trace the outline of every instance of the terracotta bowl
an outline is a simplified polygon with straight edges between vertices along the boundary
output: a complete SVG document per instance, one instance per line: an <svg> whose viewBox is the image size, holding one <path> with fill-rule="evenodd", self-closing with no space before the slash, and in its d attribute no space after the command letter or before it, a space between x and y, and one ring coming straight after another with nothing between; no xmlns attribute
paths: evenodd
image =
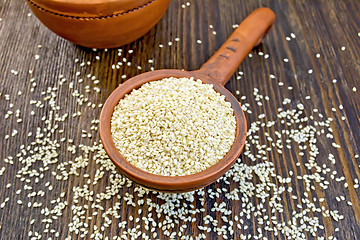
<svg viewBox="0 0 360 240"><path fill-rule="evenodd" d="M76 44L91 48L114 48L131 42L139 38L145 34L161 19L167 8L170 0L26 0L32 11L42 23L55 33L64 38Z"/></svg>

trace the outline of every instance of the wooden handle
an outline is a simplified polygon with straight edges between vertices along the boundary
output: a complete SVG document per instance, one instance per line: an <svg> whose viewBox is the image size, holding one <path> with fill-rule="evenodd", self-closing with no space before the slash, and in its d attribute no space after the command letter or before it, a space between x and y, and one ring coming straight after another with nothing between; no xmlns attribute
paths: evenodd
<svg viewBox="0 0 360 240"><path fill-rule="evenodd" d="M273 11L268 8L260 8L253 11L239 26L230 36L227 40L213 56L200 68L199 73L204 74L223 85L225 85L245 57L246 57L253 47L259 45L270 29L275 20L275 15Z"/></svg>

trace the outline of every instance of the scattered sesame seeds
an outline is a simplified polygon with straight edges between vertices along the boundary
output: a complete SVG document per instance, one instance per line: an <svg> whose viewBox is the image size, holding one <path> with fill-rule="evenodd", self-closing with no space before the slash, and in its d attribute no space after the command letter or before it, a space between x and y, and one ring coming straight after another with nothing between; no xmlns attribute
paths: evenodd
<svg viewBox="0 0 360 240"><path fill-rule="evenodd" d="M14 75L16 75L14 76L18 75L18 71L14 70L9 71Z"/></svg>

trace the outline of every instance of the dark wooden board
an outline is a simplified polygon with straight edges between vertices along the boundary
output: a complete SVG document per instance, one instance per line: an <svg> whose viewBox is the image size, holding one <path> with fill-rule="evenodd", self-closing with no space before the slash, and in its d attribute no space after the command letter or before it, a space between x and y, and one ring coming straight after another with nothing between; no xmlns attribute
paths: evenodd
<svg viewBox="0 0 360 240"><path fill-rule="evenodd" d="M175 69L196 70L215 52L232 32L234 24L238 24L254 9L264 6L271 8L277 14L277 20L270 33L260 46L252 50L252 57L246 58L239 68L243 75L235 74L226 86L233 93L237 96L242 104L249 103L252 113L246 112L249 127L252 122L276 121L275 127L261 128L259 132L259 143L271 145L266 136L276 137L275 130L291 130L277 118L278 108L296 109L300 102L305 108L301 117L315 116L311 124L332 118L331 126L333 139L328 139L324 134L317 137L319 149L316 159L317 166L325 165L332 171L338 171L333 180L329 173L323 174L330 185L326 190L315 184L315 190L309 191L310 199L316 198L315 207L323 206L330 210L337 210L345 218L338 221L314 212L308 216L317 216L324 229L317 230L314 236L335 237L339 239L360 239L360 219L359 190L354 182L360 178L360 158L356 158L360 151L360 2L356 0L338 1L284 1L192 0L190 6L180 7L188 1L173 0L161 21L147 35L132 43L122 47L122 56L118 56L118 49L96 51L77 46L53 34L34 17L24 1L0 0L0 169L6 168L0 179L0 205L8 198L4 208L0 208L0 239L30 239L28 231L38 232L43 239L56 238L55 233L45 232L46 223L40 221L48 217L40 209L54 207L50 200L68 201L68 205L49 228L59 232L58 240L69 236L76 239L83 237L68 229L74 218L73 206L90 204L85 198L79 197L80 204L73 201L76 197L72 187L82 187L88 183L84 175L89 173L91 180L101 165L92 159L93 153L89 155L88 165L78 170L79 176L70 175L68 181L58 180L51 174L59 164L72 161L81 154L80 145L92 146L99 141L98 132L90 130L92 119L98 119L101 109L98 105L104 102L109 95L118 85L134 75L154 69L171 68ZM56 131L50 139L60 141L62 137L74 139L74 143L62 142L56 149L58 162L50 165L36 184L35 177L27 177L22 181L16 175L23 165L16 156L21 150L21 144L26 148L33 141L37 128L46 128L47 123L40 119L44 116L49 119L51 104L43 99L50 94L41 94L50 87L57 87L55 104L60 107L59 114L69 113L69 117L58 127L64 129L63 134ZM299 156L299 148L288 149L284 148L280 154L275 150L265 154L267 161L273 163L277 175L291 178L292 193L280 193L284 211L275 213L276 221L287 222L294 217L293 211L299 212L298 204L305 204L291 197L296 196L300 199L306 190L303 181L298 181L297 176L315 174L304 167L309 157L307 150L305 156ZM112 218L113 222L102 234L110 239L125 232L124 228L118 227L119 221L126 221L129 228L137 226L128 216L144 216L148 211L148 206L129 207L123 197L128 192L133 195L136 185L121 188L114 198L100 203L106 210L119 203L120 220ZM210 211L214 204L224 202L231 213L228 218L233 220L242 210L241 202L228 200L223 194L214 200L205 194L206 200L203 207L199 199L195 199L193 203L197 208L202 208L215 219L222 221L221 215ZM234 226L234 234L228 238L241 239L241 234L259 235L258 227L268 239L291 239L285 234L276 235L257 222L256 216L252 215L243 225L241 230ZM196 226L204 224L204 214L195 214L196 222L176 224L172 231L177 232L182 224L187 225L184 235L195 236L203 232ZM107 187L112 185L111 172L105 171L105 175L98 184L88 186L95 194L105 192ZM94 230L94 226L102 226L105 220L100 216L88 221L89 231L84 238L89 239ZM79 104L72 93L77 90L95 104L94 108ZM208 189L225 188L229 190L240 187L230 179L230 186L221 181L212 185ZM250 156L241 154L242 162L248 166L259 164L262 160L251 161ZM262 100L263 105L259 106L254 93L255 87L262 96L268 96L270 100ZM111 67L125 58L131 62L131 66L121 66L118 70ZM156 194L149 193L145 198L164 205ZM31 99L44 101L43 109L30 104ZM44 196L29 197L30 192L44 190ZM218 235L212 231L205 234L207 239L217 239ZM139 231L151 236L141 220ZM71 154L67 148L73 145L77 145L77 154ZM166 237L161 229L155 229L160 240ZM29 202L42 202L42 207L27 206ZM333 154L337 164L332 164L328 159L329 153ZM59 74L67 78L63 85L59 85ZM31 166L39 171L43 163L38 162ZM82 130L92 134L92 138L82 137ZM18 122L15 112L19 108L22 122ZM250 153L256 154L256 145L250 145ZM9 156L14 156L13 164L5 163ZM267 205L264 212L270 216L272 208ZM313 235L304 231L307 239L314 239ZM10 109L14 112L9 118L4 118ZM259 181L256 176L250 180L256 185ZM259 199L254 197L249 200L255 205ZM76 117L70 116L78 111L82 114ZM85 209L85 217L93 212ZM290 99L291 103L283 104L284 99ZM332 142L339 144L341 148L333 147ZM272 183L282 186L275 178ZM95 85L92 76L100 81ZM14 128L19 132L11 137ZM136 194L135 201L143 198ZM33 81L37 84L32 93ZM138 209L143 209L144 213L138 214ZM54 188L50 191L47 182ZM264 112L266 117L258 119ZM98 87L100 91L96 92L93 87ZM74 88L68 88L71 81ZM346 199L338 201L341 195ZM32 132L33 136L28 137L28 132ZM10 100L5 100L8 93ZM246 100L239 99L246 95ZM335 181L343 176L343 180ZM25 185L34 189L26 189ZM276 79L270 78L271 73Z"/></svg>

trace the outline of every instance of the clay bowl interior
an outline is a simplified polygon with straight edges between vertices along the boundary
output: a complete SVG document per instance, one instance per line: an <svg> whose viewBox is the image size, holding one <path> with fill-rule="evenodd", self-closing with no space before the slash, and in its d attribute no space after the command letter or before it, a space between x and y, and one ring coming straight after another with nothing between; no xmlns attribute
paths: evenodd
<svg viewBox="0 0 360 240"><path fill-rule="evenodd" d="M26 0L30 8L35 15L45 26L58 35L74 43L85 47L94 48L111 48L118 47L131 42L146 34L161 18L167 9L170 0Z"/></svg>
<svg viewBox="0 0 360 240"><path fill-rule="evenodd" d="M228 90L205 74L200 70L191 72L178 70L156 70L158 71L149 72L138 75L128 80L117 88L109 97L105 103L102 109L99 126L100 134L103 145L110 158L120 171L122 173L135 182L150 189L166 192L183 192L195 190L206 186L214 182L228 170L229 170L240 154L244 146L246 137L247 126L245 117L238 101ZM113 141L111 133L111 119L114 108L123 97L134 89L138 88L143 84L151 81L160 80L169 77L194 77L194 79L201 79L204 83L213 84L214 89L221 94L225 96L226 100L231 103L236 119L236 135L234 143L230 150L224 158L214 165L203 171L191 175L170 177L152 174L142 170L129 163L120 153L117 149Z"/></svg>

